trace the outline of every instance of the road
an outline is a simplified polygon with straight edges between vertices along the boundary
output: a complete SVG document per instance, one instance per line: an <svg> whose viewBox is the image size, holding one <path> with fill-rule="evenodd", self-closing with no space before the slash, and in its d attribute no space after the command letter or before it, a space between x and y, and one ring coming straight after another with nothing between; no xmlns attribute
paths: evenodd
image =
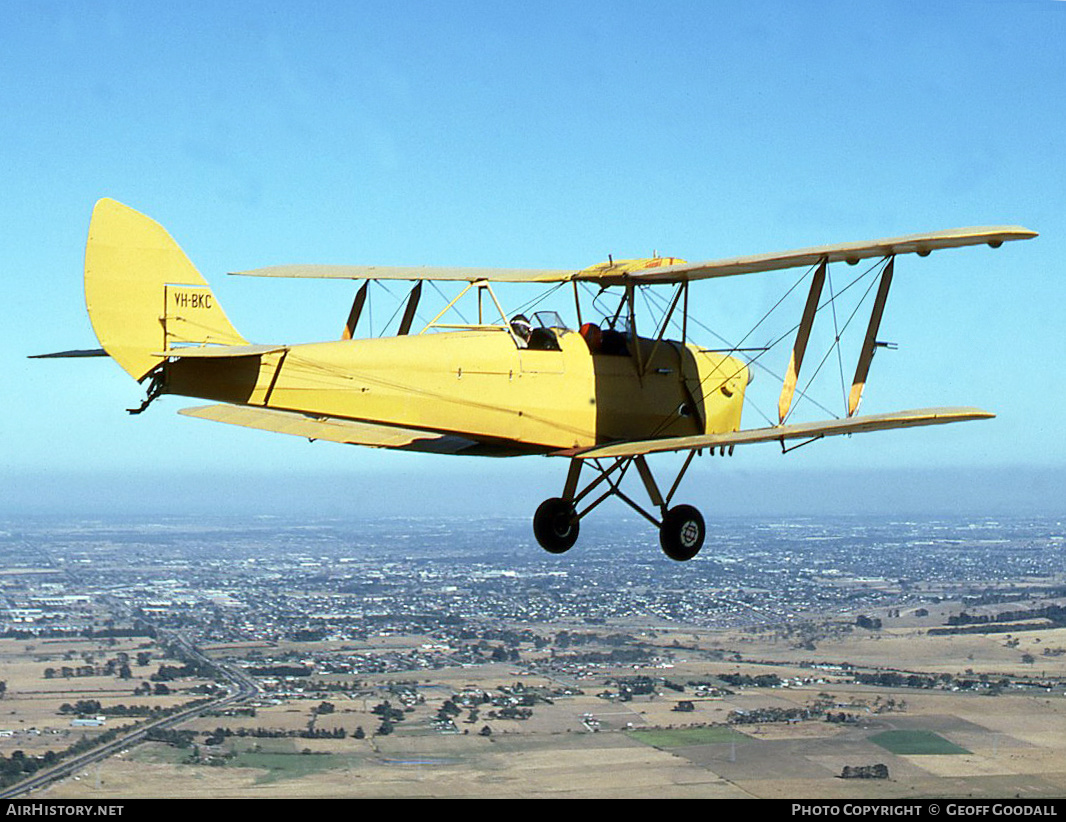
<svg viewBox="0 0 1066 822"><path fill-rule="evenodd" d="M254 681L242 671L209 659L202 654L185 637L173 632L166 632L172 640L178 643L189 657L214 668L230 683L230 689L226 695L194 706L180 712L138 727L108 743L66 760L47 770L39 771L29 778L0 791L0 799L10 799L27 795L56 781L69 777L78 771L142 741L151 730L172 728L199 715L208 710L214 710L246 700L258 694L258 688Z"/></svg>

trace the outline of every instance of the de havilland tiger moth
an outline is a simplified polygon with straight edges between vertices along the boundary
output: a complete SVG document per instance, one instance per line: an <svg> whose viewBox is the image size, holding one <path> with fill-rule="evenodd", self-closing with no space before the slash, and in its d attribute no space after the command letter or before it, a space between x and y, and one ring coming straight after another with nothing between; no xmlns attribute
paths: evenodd
<svg viewBox="0 0 1066 822"><path fill-rule="evenodd" d="M199 398L215 403L181 410L186 416L338 443L440 454L506 457L545 455L564 458L569 466L561 494L541 502L533 518L533 533L544 550L561 554L576 544L582 519L609 497L618 497L657 527L662 550L674 561L694 558L705 542L706 526L699 509L672 501L695 454L731 454L736 446L777 441L785 451L827 436L987 419L994 414L971 407L944 407L857 415L875 351L888 345L877 339L897 256L1033 238L1037 233L1017 226L965 228L696 263L671 257L613 260L577 270L350 265L289 265L234 273L258 276L361 280L340 339L306 344L253 344L232 325L207 283L169 234L155 221L112 199L101 199L92 212L85 258L84 285L87 310L101 348L41 356L109 356L148 390L137 414L163 393ZM803 268L810 283L802 312L786 336L793 343L778 402L776 424L743 428L742 413L756 355L738 346L712 350L690 341L690 287L708 279ZM865 334L840 416L813 422L789 423L815 317L846 289L824 291L831 264L855 265L870 259L868 294L877 286ZM398 326L390 336L357 336L371 284L405 280L412 284ZM508 313L497 295L504 283L571 289L575 321L567 324L555 311ZM414 325L424 282L451 284L458 293L419 331ZM657 483L646 458L667 451L687 454L668 489ZM657 291L661 317L646 336L637 332L639 309ZM641 506L620 484L632 467L650 504ZM459 302L476 305L477 322L454 321ZM596 291L591 321L581 298L581 289Z"/></svg>

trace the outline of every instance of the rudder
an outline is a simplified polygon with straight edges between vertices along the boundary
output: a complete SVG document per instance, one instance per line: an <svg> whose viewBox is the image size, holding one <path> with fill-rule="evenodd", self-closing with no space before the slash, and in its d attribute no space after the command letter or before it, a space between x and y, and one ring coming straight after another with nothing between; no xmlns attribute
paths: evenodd
<svg viewBox="0 0 1066 822"><path fill-rule="evenodd" d="M114 200L102 199L94 206L86 249L84 280L86 304L92 326L102 347L138 382L149 374L173 348L189 344L242 345L248 343L232 326L206 282L171 236L157 222Z"/></svg>

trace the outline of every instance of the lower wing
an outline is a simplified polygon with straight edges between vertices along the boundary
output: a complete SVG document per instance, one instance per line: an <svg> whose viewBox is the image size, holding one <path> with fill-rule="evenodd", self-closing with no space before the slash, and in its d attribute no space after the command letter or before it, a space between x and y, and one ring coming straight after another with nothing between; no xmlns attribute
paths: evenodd
<svg viewBox="0 0 1066 822"><path fill-rule="evenodd" d="M476 453L482 446L475 441L459 436L417 429L388 426L282 410L244 406L222 404L181 409L178 413L191 417L238 425L251 428L304 437L310 440L323 440L337 443L447 454Z"/></svg>
<svg viewBox="0 0 1066 822"><path fill-rule="evenodd" d="M976 408L931 408L854 417L843 419L776 426L718 434L689 436L650 440L624 442L552 452L556 455L587 459L635 456L654 453L701 449L752 443L817 438L871 431L942 424L993 418L995 414Z"/></svg>

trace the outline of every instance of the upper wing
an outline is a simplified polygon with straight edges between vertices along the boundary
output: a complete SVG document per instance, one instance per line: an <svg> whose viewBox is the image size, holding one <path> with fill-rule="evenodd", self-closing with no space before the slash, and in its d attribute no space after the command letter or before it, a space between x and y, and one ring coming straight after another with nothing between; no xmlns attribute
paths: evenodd
<svg viewBox="0 0 1066 822"><path fill-rule="evenodd" d="M475 282L481 280L497 282L532 283L545 283L565 281L571 278L575 272L571 270L540 269L477 268L420 266L385 266L300 264L268 267L230 273L237 275L248 276L336 279L427 280Z"/></svg>
<svg viewBox="0 0 1066 822"><path fill-rule="evenodd" d="M461 436L424 430L383 425L283 410L223 404L182 409L178 413L188 416L303 437L313 440L325 440L337 443L445 454L507 455L505 449L492 447Z"/></svg>
<svg viewBox="0 0 1066 822"><path fill-rule="evenodd" d="M883 257L906 253L916 253L923 257L934 250L984 244L997 247L1006 241L1034 238L1037 233L1019 226L961 228L864 242L837 244L706 262L684 263L643 270L632 274L634 281L651 283L674 282L728 276L815 265L826 259L828 263L843 261L853 265L863 259Z"/></svg>
<svg viewBox="0 0 1066 822"><path fill-rule="evenodd" d="M785 425L718 434L689 436L640 441L634 441L553 452L557 455L587 459L637 456L644 454L718 447L741 444L821 437L897 428L944 424L972 420L993 418L995 414L975 408L933 408L854 417L845 419Z"/></svg>
<svg viewBox="0 0 1066 822"><path fill-rule="evenodd" d="M355 279L442 280L473 282L479 280L519 283L548 283L578 280L608 285L620 284L628 280L643 283L670 283L814 265L822 261L856 263L862 259L912 253L924 256L934 250L984 244L997 247L1005 241L1035 238L1037 233L1019 226L994 226L953 229L871 241L828 245L796 250L694 263L681 262L671 263L670 259L622 260L595 265L582 270L482 268L415 266L288 265L232 272L239 275L277 277Z"/></svg>

